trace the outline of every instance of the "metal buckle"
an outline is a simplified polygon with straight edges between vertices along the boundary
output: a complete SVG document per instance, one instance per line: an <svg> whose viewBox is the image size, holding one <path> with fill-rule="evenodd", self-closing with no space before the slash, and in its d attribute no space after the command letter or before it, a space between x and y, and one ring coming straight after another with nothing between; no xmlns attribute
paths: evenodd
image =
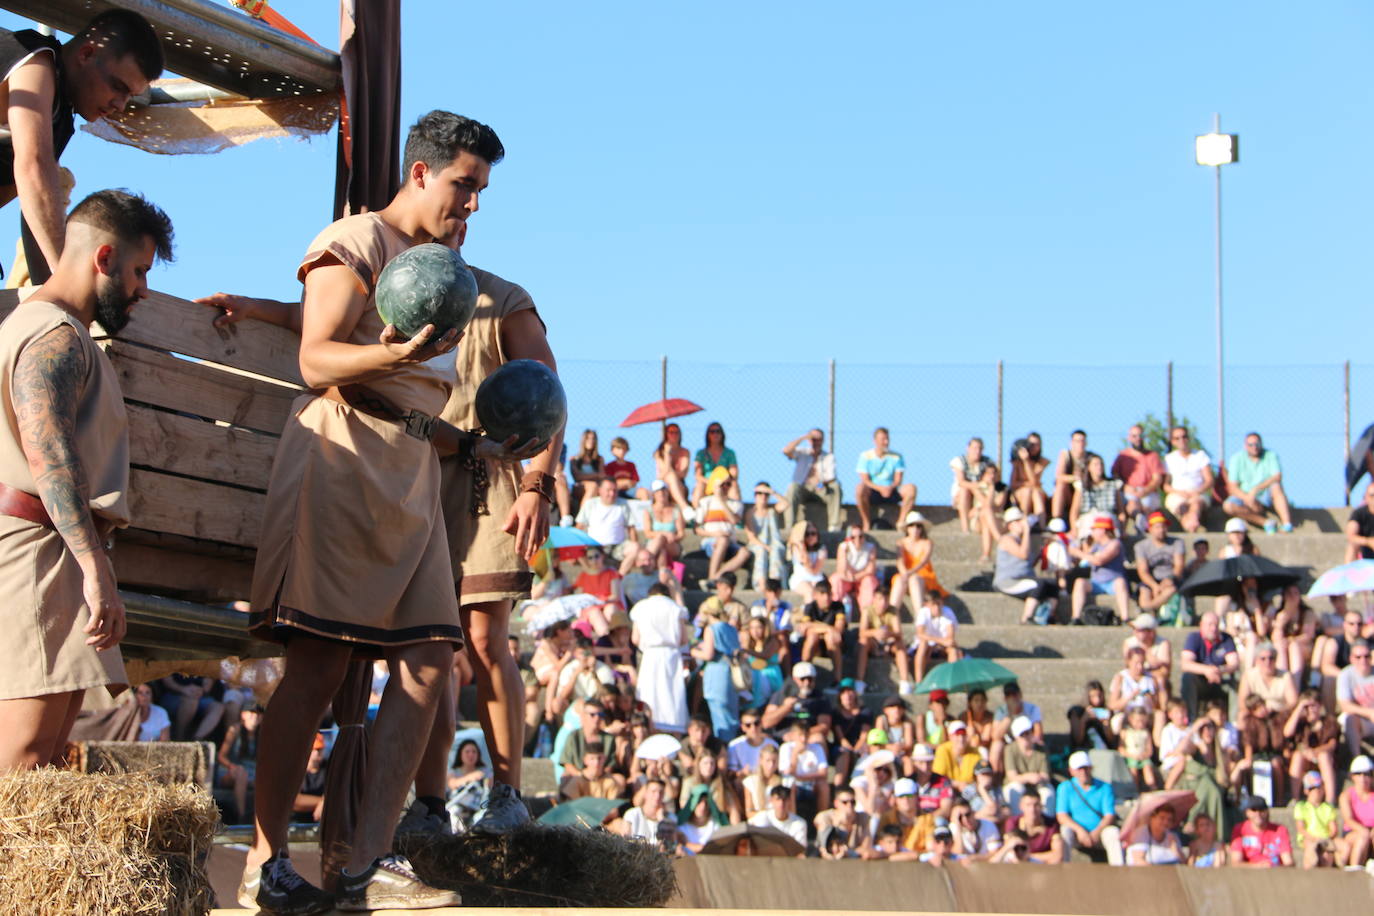
<svg viewBox="0 0 1374 916"><path fill-rule="evenodd" d="M435 417L412 409L403 419L403 423L406 433L420 440L431 441L434 433Z"/></svg>

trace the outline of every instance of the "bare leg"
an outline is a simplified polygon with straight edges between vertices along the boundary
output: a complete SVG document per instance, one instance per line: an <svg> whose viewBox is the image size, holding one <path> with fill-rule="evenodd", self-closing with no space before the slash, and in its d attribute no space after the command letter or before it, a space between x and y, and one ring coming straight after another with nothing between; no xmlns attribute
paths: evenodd
<svg viewBox="0 0 1374 916"><path fill-rule="evenodd" d="M914 670L913 672L915 681L919 683L923 680L927 670L927 664L929 656L929 643L923 640L919 642L914 655Z"/></svg>
<svg viewBox="0 0 1374 916"><path fill-rule="evenodd" d="M870 488L861 481L856 488L855 498L861 521L861 529L866 532L871 528L870 518L869 497Z"/></svg>
<svg viewBox="0 0 1374 916"><path fill-rule="evenodd" d="M900 508L895 527L900 530L904 520L915 504L917 496L917 488L915 484L909 483L903 483L898 491L901 498Z"/></svg>
<svg viewBox="0 0 1374 916"><path fill-rule="evenodd" d="M857 656L856 669L856 678L861 681L865 679L871 648L874 644L874 640L870 639L865 639L860 642Z"/></svg>
<svg viewBox="0 0 1374 916"><path fill-rule="evenodd" d="M468 653L473 665L477 694L478 716L486 739L495 780L518 789L521 783L524 736L524 720L522 714L524 687L516 660L509 652L508 628L513 602L508 599L471 605L462 609L463 628L468 640Z"/></svg>
<svg viewBox="0 0 1374 916"><path fill-rule="evenodd" d="M1127 623L1131 618L1129 610L1129 590L1124 577L1116 580L1113 586L1113 590L1118 612L1118 617L1123 623Z"/></svg>
<svg viewBox="0 0 1374 916"><path fill-rule="evenodd" d="M219 702L212 702L207 708L205 713L197 727L191 740L198 741L205 740L215 729L219 725L224 713L224 704Z"/></svg>
<svg viewBox="0 0 1374 916"><path fill-rule="evenodd" d="M1273 507L1283 525L1292 525L1292 517L1290 504L1281 483L1276 481L1270 488Z"/></svg>
<svg viewBox="0 0 1374 916"><path fill-rule="evenodd" d="M440 693L435 713L435 718L417 767L414 781L416 797L443 798L447 795L448 757L457 725L456 690L456 672L449 672ZM468 630L464 627L465 636Z"/></svg>
<svg viewBox="0 0 1374 916"><path fill-rule="evenodd" d="M186 740L191 726L199 707L199 698L193 698L182 696L178 703L171 734L174 740L182 741Z"/></svg>
<svg viewBox="0 0 1374 916"><path fill-rule="evenodd" d="M970 521L972 494L970 490L960 487L954 497L953 503L959 518L961 531L967 534L970 530Z"/></svg>
<svg viewBox="0 0 1374 916"><path fill-rule="evenodd" d="M571 506L571 497L566 477L560 466L559 470L554 473L555 495L560 514L560 524L562 519L572 517Z"/></svg>
<svg viewBox="0 0 1374 916"><path fill-rule="evenodd" d="M64 750L67 736L84 697L84 691L73 691L30 698L24 698L0 701L0 773L12 770L35 769L55 763Z"/></svg>
<svg viewBox="0 0 1374 916"><path fill-rule="evenodd" d="M1076 620L1080 619L1087 601L1088 589L1088 578L1079 578L1074 581L1071 598L1071 619Z"/></svg>
<svg viewBox="0 0 1374 916"><path fill-rule="evenodd" d="M911 664L909 656L903 648L899 645L892 653L899 675L899 681L904 682L909 682L912 680L911 673Z"/></svg>

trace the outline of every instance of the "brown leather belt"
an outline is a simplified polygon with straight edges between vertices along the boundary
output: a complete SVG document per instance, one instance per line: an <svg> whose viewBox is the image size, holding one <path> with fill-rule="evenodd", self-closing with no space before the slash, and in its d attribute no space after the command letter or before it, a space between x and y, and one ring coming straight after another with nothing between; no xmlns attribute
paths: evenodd
<svg viewBox="0 0 1374 916"><path fill-rule="evenodd" d="M0 483L0 514L29 521L50 528L54 527L52 520L40 498L25 492Z"/></svg>
<svg viewBox="0 0 1374 916"><path fill-rule="evenodd" d="M432 441L436 417L416 410L405 411L397 407L384 397L363 385L353 384L328 388L323 391L323 396L376 418L401 424L409 436L426 441Z"/></svg>

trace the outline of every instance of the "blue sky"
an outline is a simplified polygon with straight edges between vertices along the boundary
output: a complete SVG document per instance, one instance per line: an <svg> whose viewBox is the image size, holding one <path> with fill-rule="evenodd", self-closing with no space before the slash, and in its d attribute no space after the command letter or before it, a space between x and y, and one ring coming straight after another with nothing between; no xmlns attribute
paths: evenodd
<svg viewBox="0 0 1374 916"><path fill-rule="evenodd" d="M839 419L841 456L863 446L877 421L908 430L931 469L920 473L928 494L944 492L943 463L968 434L994 435L986 395L962 414L930 420L923 405L958 403L968 385L945 391L941 365L1149 366L1084 376L1034 372L1066 395L1051 405L1023 390L1027 408L1006 422L1039 428L1056 448L1075 424L1075 397L1162 390L1163 363L1186 365L1175 399L1212 430L1212 174L1192 162L1192 141L1220 111L1224 129L1241 134L1241 162L1224 171L1228 364L1234 389L1273 388L1281 402L1249 395L1228 414L1229 452L1245 427L1263 427L1290 467L1312 460L1310 499L1332 503L1342 494L1331 482L1340 447L1340 392L1279 367L1366 360L1355 327L1368 308L1371 181L1371 10L1358 2L1158 4L717 3L475 4L404 2L404 118L441 106L491 122L509 149L471 226L465 256L530 288L568 370L573 425L608 428L637 403L657 396L657 357L704 364L672 376L729 427L759 431L759 449L795 424L758 397L771 386L783 398L791 373L821 381L814 422L823 422L825 361L897 367ZM168 209L178 227L178 262L157 277L161 288L187 297L220 288L294 297L294 263L330 213L334 140L266 142L214 156L156 157L79 135L63 161L77 172L80 192L113 185L140 189ZM335 6L323 0L280 0L275 6L327 46L338 46ZM1093 408L1111 445L1142 409L1123 405L1119 423L1108 402ZM763 362L798 365L747 373L747 384L705 364L747 368ZM615 370L633 384L612 383L587 360L643 362ZM706 417L686 424L695 442Z"/></svg>

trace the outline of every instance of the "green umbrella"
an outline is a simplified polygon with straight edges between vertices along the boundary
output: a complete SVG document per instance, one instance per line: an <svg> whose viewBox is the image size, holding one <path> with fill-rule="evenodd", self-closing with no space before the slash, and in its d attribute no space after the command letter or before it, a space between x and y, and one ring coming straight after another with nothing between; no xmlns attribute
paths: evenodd
<svg viewBox="0 0 1374 916"><path fill-rule="evenodd" d="M584 797L556 805L539 817L538 822L549 825L571 825L592 828L599 827L610 813L627 802L623 799L602 799L590 797Z"/></svg>
<svg viewBox="0 0 1374 916"><path fill-rule="evenodd" d="M957 661L939 665L928 674L915 689L916 693L927 694L936 689L943 689L951 693L964 693L977 689L987 689L1014 681L1018 678L1012 671L988 659L966 657Z"/></svg>

